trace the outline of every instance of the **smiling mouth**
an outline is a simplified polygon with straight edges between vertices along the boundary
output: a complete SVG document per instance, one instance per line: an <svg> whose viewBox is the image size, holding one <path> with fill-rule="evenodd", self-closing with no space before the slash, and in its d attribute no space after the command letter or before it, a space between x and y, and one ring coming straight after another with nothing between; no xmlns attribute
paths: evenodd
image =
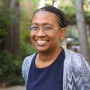
<svg viewBox="0 0 90 90"><path fill-rule="evenodd" d="M41 45L45 45L48 41L49 40L36 40L37 44L41 46Z"/></svg>
<svg viewBox="0 0 90 90"><path fill-rule="evenodd" d="M38 43L44 43L48 41L45 41L37 40Z"/></svg>

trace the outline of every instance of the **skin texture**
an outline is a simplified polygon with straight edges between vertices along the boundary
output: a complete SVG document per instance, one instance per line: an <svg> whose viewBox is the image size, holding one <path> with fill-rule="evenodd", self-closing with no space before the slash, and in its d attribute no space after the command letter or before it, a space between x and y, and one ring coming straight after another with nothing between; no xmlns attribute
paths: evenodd
<svg viewBox="0 0 90 90"><path fill-rule="evenodd" d="M33 44L38 51L38 53L36 57L35 62L36 67L41 68L45 67L49 65L54 62L57 57L61 51L63 49L60 47L59 40L61 37L63 40L65 32L66 31L65 28L59 29L59 27L58 21L56 15L53 13L46 11L40 11L38 12L33 16L32 21L32 25L34 25L40 27L41 27L39 31L37 33L31 32L30 33L31 40ZM43 32L41 28L44 26L50 26L54 28L58 28L58 29L53 29L51 32L47 33ZM39 41L44 41L42 42L37 42Z"/></svg>

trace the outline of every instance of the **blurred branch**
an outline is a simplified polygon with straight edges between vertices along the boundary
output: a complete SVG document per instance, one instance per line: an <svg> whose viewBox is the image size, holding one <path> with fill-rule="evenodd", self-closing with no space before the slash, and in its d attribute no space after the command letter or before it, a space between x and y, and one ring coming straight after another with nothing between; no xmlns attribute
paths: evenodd
<svg viewBox="0 0 90 90"><path fill-rule="evenodd" d="M55 0L52 0L52 6L54 6L54 4Z"/></svg>

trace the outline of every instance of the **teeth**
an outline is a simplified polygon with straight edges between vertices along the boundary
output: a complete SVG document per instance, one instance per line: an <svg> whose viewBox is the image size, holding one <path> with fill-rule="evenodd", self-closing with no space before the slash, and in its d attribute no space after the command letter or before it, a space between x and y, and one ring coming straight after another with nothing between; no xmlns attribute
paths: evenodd
<svg viewBox="0 0 90 90"><path fill-rule="evenodd" d="M37 40L38 43L44 43L48 41L39 41Z"/></svg>

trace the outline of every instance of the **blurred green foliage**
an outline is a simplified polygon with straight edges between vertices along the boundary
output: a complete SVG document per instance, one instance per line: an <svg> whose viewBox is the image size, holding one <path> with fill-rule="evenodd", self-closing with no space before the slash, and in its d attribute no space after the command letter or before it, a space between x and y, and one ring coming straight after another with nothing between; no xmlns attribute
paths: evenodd
<svg viewBox="0 0 90 90"><path fill-rule="evenodd" d="M22 60L19 59L20 57L19 55L18 59L19 60L14 60L13 57L13 55L6 50L2 50L4 51L0 51L0 84L1 86L5 86L10 83L12 82L10 81L14 81L12 80L18 77L21 77L22 76L21 71Z"/></svg>
<svg viewBox="0 0 90 90"><path fill-rule="evenodd" d="M67 17L68 22L72 23L72 24L76 22L75 13L75 6L71 4L69 5L64 2L60 2L60 4L58 4L58 8L60 9L64 12ZM69 14L69 12L70 12L70 13Z"/></svg>
<svg viewBox="0 0 90 90"><path fill-rule="evenodd" d="M20 45L20 55L16 57L19 59L15 60L13 59L13 55L6 50L0 51L0 78L2 78L1 82L2 80L2 84L5 83L6 83L6 87L8 85L24 85L24 81L23 78L21 78L22 77L22 71L21 73L22 69L22 64L25 57L30 55L38 51L34 48L34 47L29 44L25 42L21 42ZM5 79L4 81L4 76L5 77L8 77L6 78ZM20 81L20 77L21 79Z"/></svg>
<svg viewBox="0 0 90 90"><path fill-rule="evenodd" d="M20 78L17 78L13 80L9 83L5 86L10 86L21 85L25 85L25 81L24 81L23 77L18 77Z"/></svg>
<svg viewBox="0 0 90 90"><path fill-rule="evenodd" d="M33 13L36 9L38 5L39 1L38 3L38 0L31 0L33 1L27 0L28 1L24 0L22 1L20 1L20 54L21 55L17 56L17 60L14 60L13 56L14 58L14 56L6 50L0 50L0 84L1 86L14 85L24 85L25 83L24 84L24 79L22 77L22 64L25 57L30 55L36 52L37 51L33 46L29 44L29 42L26 43L25 41L25 37L28 37L26 36L30 37L30 33L28 29L28 26L32 25L31 24L31 17ZM16 12L8 8L3 7L4 2L4 0L2 0L3 2L1 3L0 1L0 43L1 45L4 40L4 36L7 34L6 29L6 24L11 24L10 21L9 19L8 21L8 16L6 16L4 11L11 12L12 14L11 18L14 18L14 13Z"/></svg>
<svg viewBox="0 0 90 90"><path fill-rule="evenodd" d="M78 38L79 37L78 34L77 26L75 25L71 25L70 27L70 25L66 27L66 31L65 38ZM71 28L72 26L72 30Z"/></svg>
<svg viewBox="0 0 90 90"><path fill-rule="evenodd" d="M65 3L64 1L60 1L58 4L58 8L62 10L65 14L67 18L69 26L71 24L76 24L76 15L75 4L75 0L69 0L72 2L69 4ZM84 1L84 6L83 4L85 17L87 23L89 24L90 20L90 9L88 8L89 4L87 3L90 3L89 1L85 0Z"/></svg>
<svg viewBox="0 0 90 90"><path fill-rule="evenodd" d="M0 46L1 44L4 40L4 37L2 37L6 34L7 34L5 30L6 23L9 24L10 23L7 17L7 15L6 17L4 10L5 12L5 9L1 3L0 4Z"/></svg>
<svg viewBox="0 0 90 90"><path fill-rule="evenodd" d="M57 8L61 9L65 14L67 18L68 22L68 25L72 24L76 24L76 15L75 4L75 0L55 0L53 1L57 2ZM90 5L90 1L88 0L83 0L83 4L85 16L85 18L88 24L89 24L90 20L90 7L89 7ZM45 3L46 7L48 5L52 5L52 0L46 0Z"/></svg>
<svg viewBox="0 0 90 90"><path fill-rule="evenodd" d="M20 56L22 60L27 56L28 56L36 52L37 52L37 51L34 46L30 45L30 44L25 42L21 42L20 45Z"/></svg>
<svg viewBox="0 0 90 90"><path fill-rule="evenodd" d="M21 65L22 62L18 60L14 60L13 57L14 56L7 51L8 50L4 50L0 52L0 64L1 62L0 67L0 75L8 75L11 79L17 76L17 75L21 75L19 70L18 72L19 69L20 71Z"/></svg>

